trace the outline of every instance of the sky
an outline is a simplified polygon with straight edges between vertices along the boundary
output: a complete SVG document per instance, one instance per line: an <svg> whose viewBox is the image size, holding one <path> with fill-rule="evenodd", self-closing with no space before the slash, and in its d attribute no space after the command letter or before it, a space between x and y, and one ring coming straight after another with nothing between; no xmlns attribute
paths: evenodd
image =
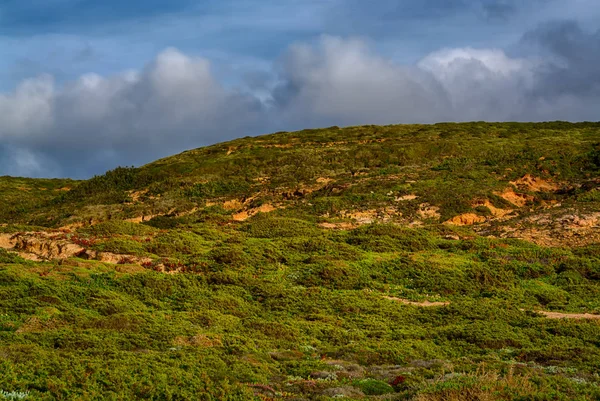
<svg viewBox="0 0 600 401"><path fill-rule="evenodd" d="M428 123L452 121L600 121L600 2L596 0L292 0L3 0L0 4L0 175L87 178L118 166L138 166L178 152L244 136L337 125Z"/></svg>

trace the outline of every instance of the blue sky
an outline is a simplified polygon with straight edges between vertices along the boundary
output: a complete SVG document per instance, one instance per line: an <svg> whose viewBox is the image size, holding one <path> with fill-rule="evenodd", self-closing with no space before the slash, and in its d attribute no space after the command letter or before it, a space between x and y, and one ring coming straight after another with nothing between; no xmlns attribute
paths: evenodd
<svg viewBox="0 0 600 401"><path fill-rule="evenodd" d="M5 117L0 120L0 175L88 177L119 165L137 165L180 151L238 137L317 126L480 120L599 120L600 100L600 3L596 0L380 0L374 3L361 0L169 0L4 0L0 5L0 111Z"/></svg>

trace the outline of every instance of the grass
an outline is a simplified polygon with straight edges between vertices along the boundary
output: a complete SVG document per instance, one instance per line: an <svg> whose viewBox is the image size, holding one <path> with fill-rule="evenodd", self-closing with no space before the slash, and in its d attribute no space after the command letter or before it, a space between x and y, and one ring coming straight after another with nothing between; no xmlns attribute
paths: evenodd
<svg viewBox="0 0 600 401"><path fill-rule="evenodd" d="M153 399L158 400L204 400L339 399L438 400L588 400L599 399L600 332L597 320L550 320L534 312L538 310L600 314L600 252L594 241L580 246L548 247L517 239L494 237L492 231L541 213L589 214L599 211L595 177L600 167L598 124L554 124L440 124L429 126L339 127L242 139L186 152L139 168L120 168L85 182L29 180L0 177L0 231L8 233L47 230L89 249L148 258L151 262L111 264L75 258L31 263L10 252L0 250L0 384L0 398L47 400ZM520 209L496 194L527 173L559 184L560 190L544 193L516 187L534 201ZM493 222L481 229L440 224L447 219L466 212L491 217L492 209L473 202L485 198L496 208L516 208L519 218ZM266 204L273 205L271 213L257 213L242 222L231 218L238 211L253 211ZM423 208L436 207L440 218L421 218ZM448 302L445 306L422 307L414 302ZM141 224L124 220L145 215ZM551 199L562 205L546 208ZM17 201L22 191L26 197L20 206ZM21 206L18 214L5 212ZM23 192L24 183L35 189Z"/></svg>

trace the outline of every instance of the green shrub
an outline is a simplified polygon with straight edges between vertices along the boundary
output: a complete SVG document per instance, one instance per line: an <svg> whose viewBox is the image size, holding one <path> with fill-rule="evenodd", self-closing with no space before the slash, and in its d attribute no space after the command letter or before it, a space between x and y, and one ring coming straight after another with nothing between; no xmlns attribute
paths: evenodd
<svg viewBox="0 0 600 401"><path fill-rule="evenodd" d="M114 253L119 254L123 254L140 255L145 253L144 244L134 240L125 238L114 237L97 243L91 247L97 251Z"/></svg>
<svg viewBox="0 0 600 401"><path fill-rule="evenodd" d="M205 199L224 196L240 196L248 193L251 184L243 180L228 180L222 179L220 180L212 181L205 183L199 183L185 191L186 196L192 198Z"/></svg>
<svg viewBox="0 0 600 401"><path fill-rule="evenodd" d="M10 264L13 263L19 263L19 264L23 263L27 263L27 261L18 255L14 253L11 253L6 250L2 248L0 248L0 263Z"/></svg>
<svg viewBox="0 0 600 401"><path fill-rule="evenodd" d="M148 221L143 223L144 225L159 229L171 229L176 228L180 224L181 220L177 218L173 217L165 216L155 216Z"/></svg>
<svg viewBox="0 0 600 401"><path fill-rule="evenodd" d="M269 215L258 214L249 220L242 228L250 237L259 238L273 238L300 237L305 237L318 234L320 230L315 227L311 224L302 220L290 218L276 217Z"/></svg>
<svg viewBox="0 0 600 401"><path fill-rule="evenodd" d="M173 230L166 233L162 233L154 237L151 242L145 244L145 249L149 252L153 253L157 255L166 257L180 255L194 255L202 253L206 251L205 244L202 238L195 234L187 232Z"/></svg>
<svg viewBox="0 0 600 401"><path fill-rule="evenodd" d="M418 251L433 248L434 244L433 240L425 230L416 230L404 227L388 224L372 224L363 226L350 232L347 241L349 244L358 246L367 251L378 252Z"/></svg>
<svg viewBox="0 0 600 401"><path fill-rule="evenodd" d="M362 390L365 395L373 396L389 394L394 392L393 387L386 383L382 381L374 379L367 378L353 382L353 385L357 387Z"/></svg>
<svg viewBox="0 0 600 401"><path fill-rule="evenodd" d="M102 236L106 237L114 235L124 235L137 236L150 235L155 233L158 231L145 225L122 221L106 221L78 230L81 232L96 236Z"/></svg>

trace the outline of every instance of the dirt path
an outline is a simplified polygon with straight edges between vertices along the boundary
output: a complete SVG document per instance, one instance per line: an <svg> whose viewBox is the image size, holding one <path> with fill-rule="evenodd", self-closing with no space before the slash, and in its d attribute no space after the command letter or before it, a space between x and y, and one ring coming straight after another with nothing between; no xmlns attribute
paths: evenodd
<svg viewBox="0 0 600 401"><path fill-rule="evenodd" d="M600 314L580 313L567 313L535 310L534 312L543 316L549 319L570 319L581 320L585 319L594 320L600 320ZM388 296L384 296L383 298L401 303L406 305L410 305L422 307L431 307L446 306L450 305L450 302L433 302L429 301L417 302L395 297ZM526 311L525 309L521 309L521 311Z"/></svg>
<svg viewBox="0 0 600 401"><path fill-rule="evenodd" d="M423 307L427 307L446 306L450 304L450 302L436 302L426 301L420 302L410 301L406 299L398 298L396 297L384 296L385 299L391 300L402 303L403 304Z"/></svg>
<svg viewBox="0 0 600 401"><path fill-rule="evenodd" d="M600 315L585 313L582 314L578 313L562 313L558 312L540 311L535 311L535 312L544 316L550 319L580 319L600 320Z"/></svg>

